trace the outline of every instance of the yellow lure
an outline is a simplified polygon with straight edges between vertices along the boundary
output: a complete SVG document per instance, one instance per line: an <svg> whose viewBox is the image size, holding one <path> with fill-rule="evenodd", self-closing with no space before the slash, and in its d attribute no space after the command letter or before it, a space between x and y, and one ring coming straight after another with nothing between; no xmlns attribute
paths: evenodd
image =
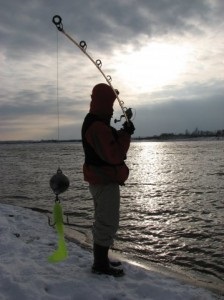
<svg viewBox="0 0 224 300"><path fill-rule="evenodd" d="M53 253L53 254L48 257L48 260L50 263L54 263L59 262L64 260L68 257L68 253L64 237L63 217L62 207L61 206L60 202L56 201L54 207L53 211L54 225L57 231L58 235L58 247Z"/></svg>

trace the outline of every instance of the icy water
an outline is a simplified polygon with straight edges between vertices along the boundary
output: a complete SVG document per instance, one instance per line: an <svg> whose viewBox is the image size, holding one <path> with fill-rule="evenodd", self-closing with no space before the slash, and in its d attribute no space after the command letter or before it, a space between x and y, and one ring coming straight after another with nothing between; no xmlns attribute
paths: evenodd
<svg viewBox="0 0 224 300"><path fill-rule="evenodd" d="M223 290L224 284L224 141L180 141L176 142L133 142L130 148L127 163L130 169L130 176L125 186L121 188L121 210L120 227L114 247L123 253L127 253L136 259L147 261L177 271L198 281L203 282L218 289ZM62 195L61 200L64 211L69 217L69 222L75 225L76 229L83 231L90 235L93 218L93 207L87 184L83 180L82 170L83 156L81 143L31 143L29 144L0 144L0 163L1 167L0 182L0 202L43 209L51 211L54 203L54 196L49 187L49 180L56 171L59 165L70 180L70 189Z"/></svg>

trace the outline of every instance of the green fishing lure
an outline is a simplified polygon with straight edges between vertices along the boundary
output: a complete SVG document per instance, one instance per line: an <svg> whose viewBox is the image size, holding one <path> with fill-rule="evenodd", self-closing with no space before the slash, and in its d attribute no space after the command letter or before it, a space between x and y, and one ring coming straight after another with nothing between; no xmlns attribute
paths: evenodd
<svg viewBox="0 0 224 300"><path fill-rule="evenodd" d="M56 229L58 236L58 243L57 248L53 253L53 254L48 257L48 261L52 263L53 263L59 262L65 260L68 256L67 246L66 245L64 235L64 231L63 214L62 207L58 198L58 194L62 193L68 189L69 185L69 181L67 177L63 174L60 168L58 168L57 173L53 175L50 181L50 186L55 194L56 198L53 210L53 217L54 221L52 227L53 225ZM50 221L49 224L50 226Z"/></svg>
<svg viewBox="0 0 224 300"><path fill-rule="evenodd" d="M66 245L64 235L63 215L62 208L60 202L56 202L54 206L53 212L54 224L55 227L58 235L58 245L57 249L53 252L53 254L48 257L48 261L52 263L60 262L61 261L65 260L68 256L67 246Z"/></svg>

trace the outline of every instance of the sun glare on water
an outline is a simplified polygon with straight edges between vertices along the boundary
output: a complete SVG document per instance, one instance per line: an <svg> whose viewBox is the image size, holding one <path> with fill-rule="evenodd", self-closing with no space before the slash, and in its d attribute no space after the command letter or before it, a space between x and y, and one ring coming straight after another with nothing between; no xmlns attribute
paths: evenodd
<svg viewBox="0 0 224 300"><path fill-rule="evenodd" d="M116 67L118 71L118 77L127 85L142 92L148 92L156 89L168 84L172 84L172 82L178 80L179 76L186 71L188 64L191 51L189 46L180 45L157 42L153 42L138 50L133 50L133 47L128 47L125 51L116 53L118 65Z"/></svg>

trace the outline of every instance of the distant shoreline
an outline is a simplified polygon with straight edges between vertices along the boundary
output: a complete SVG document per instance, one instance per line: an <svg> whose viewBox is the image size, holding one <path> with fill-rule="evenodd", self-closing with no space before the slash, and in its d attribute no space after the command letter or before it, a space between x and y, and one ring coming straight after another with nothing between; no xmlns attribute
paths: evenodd
<svg viewBox="0 0 224 300"><path fill-rule="evenodd" d="M143 137L135 137L130 140L133 142L156 142L171 141L175 142L176 141L224 141L224 136L216 137L218 136L206 136L208 137L202 136L191 136L177 135L173 135L171 136L163 136ZM67 140L18 140L0 141L0 144L28 144L53 143L80 143L83 141L80 139L69 139Z"/></svg>

